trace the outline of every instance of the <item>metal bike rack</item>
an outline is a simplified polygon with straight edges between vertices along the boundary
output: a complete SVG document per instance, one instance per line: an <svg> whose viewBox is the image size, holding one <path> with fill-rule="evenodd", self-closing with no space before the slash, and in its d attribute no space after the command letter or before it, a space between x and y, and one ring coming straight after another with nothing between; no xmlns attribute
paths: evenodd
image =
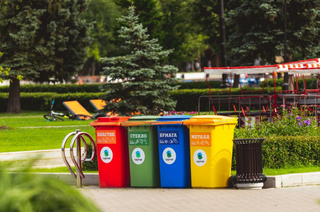
<svg viewBox="0 0 320 212"><path fill-rule="evenodd" d="M89 134L85 132L81 132L78 129L74 132L72 132L67 135L63 140L61 149L62 159L72 175L73 176L77 179L77 187L82 187L82 178L86 178L82 171L81 168L81 161L93 161L93 160L95 156L95 144L93 139ZM70 137L72 137L73 135L70 146L70 156L73 163L76 168L76 173L73 171L69 163L66 158L65 151L65 147L66 143ZM86 158L88 149L87 150L87 145L85 137L89 139L91 143L92 147L92 153L90 158ZM73 149L75 141L76 143L76 157L75 159ZM81 143L82 142L84 147L84 151L82 157L81 156Z"/></svg>

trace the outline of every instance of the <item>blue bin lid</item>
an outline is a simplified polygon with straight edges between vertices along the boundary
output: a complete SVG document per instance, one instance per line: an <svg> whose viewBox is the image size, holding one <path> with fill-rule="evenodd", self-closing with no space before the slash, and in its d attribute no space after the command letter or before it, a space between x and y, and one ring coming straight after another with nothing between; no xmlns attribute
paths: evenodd
<svg viewBox="0 0 320 212"><path fill-rule="evenodd" d="M164 116L157 119L157 121L181 121L189 119L194 116L186 115L173 115L171 116Z"/></svg>

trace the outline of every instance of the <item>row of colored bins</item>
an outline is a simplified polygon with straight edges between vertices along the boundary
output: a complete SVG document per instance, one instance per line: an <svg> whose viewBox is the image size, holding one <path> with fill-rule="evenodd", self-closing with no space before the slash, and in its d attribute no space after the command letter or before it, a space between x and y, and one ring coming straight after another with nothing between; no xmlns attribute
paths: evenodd
<svg viewBox="0 0 320 212"><path fill-rule="evenodd" d="M233 130L237 122L235 118L220 116L166 116L162 117L156 116L138 116L136 117L111 117L101 118L91 124L96 128L96 135L98 154L98 160L100 187L174 187L226 187L228 179L231 174L231 167Z"/></svg>

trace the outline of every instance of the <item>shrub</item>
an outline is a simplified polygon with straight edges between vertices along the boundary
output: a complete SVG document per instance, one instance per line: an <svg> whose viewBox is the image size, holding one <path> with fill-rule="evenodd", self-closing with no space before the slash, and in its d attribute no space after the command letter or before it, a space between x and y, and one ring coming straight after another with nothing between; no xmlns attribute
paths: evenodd
<svg viewBox="0 0 320 212"><path fill-rule="evenodd" d="M201 81L197 82L178 82L175 84L180 86L179 89L207 89L208 87L207 82L205 81ZM210 88L220 88L221 86L221 81L208 81Z"/></svg>
<svg viewBox="0 0 320 212"><path fill-rule="evenodd" d="M306 81L307 89L316 89L317 87L317 78L307 78ZM264 86L266 87L271 86L269 87L274 87L274 84L273 79L267 79ZM298 81L298 88L299 90L303 90L304 88L304 83L303 79L300 78ZM284 81L282 80L284 79L275 79L276 86L280 86L281 87ZM294 87L296 87L296 79L294 79ZM260 86L262 87L263 86L263 82L260 82Z"/></svg>
<svg viewBox="0 0 320 212"><path fill-rule="evenodd" d="M84 84L80 85L74 84L58 84L54 85L44 84L31 84L29 85L21 85L20 88L20 92L25 93L49 92L60 93L93 93L100 92L99 88L100 84ZM5 93L9 92L9 86L1 86L0 89L0 93Z"/></svg>
<svg viewBox="0 0 320 212"><path fill-rule="evenodd" d="M22 172L13 174L9 172L8 167L7 169L8 164L4 165L0 165L0 211L59 211L82 212L90 211L94 212L99 210L93 203L82 195L80 191L52 177L44 177L41 175L33 174L29 172L33 163L28 164L19 164L20 168Z"/></svg>
<svg viewBox="0 0 320 212"><path fill-rule="evenodd" d="M273 122L264 121L257 123L253 123L253 125L238 129L235 130L235 137L240 138L261 138L273 136L303 136L307 135L310 136L314 136L318 135L318 124L315 116L308 116L308 110L300 111L297 107L293 107L293 109L289 111L283 108L283 114L273 118Z"/></svg>
<svg viewBox="0 0 320 212"><path fill-rule="evenodd" d="M275 136L266 137L266 140L262 144L262 151L263 167L275 169L279 168L283 168L297 166L309 166L313 165L317 166L320 165L320 136ZM234 170L236 169L235 148L234 144L233 150L232 169Z"/></svg>
<svg viewBox="0 0 320 212"><path fill-rule="evenodd" d="M93 162L85 161L81 163L82 169L84 171L98 171L98 166L97 157L98 159L97 151L95 153L95 157L93 161L91 161ZM89 144L87 145L87 149L88 155L87 153L87 158L90 158L92 150L92 148L91 144ZM97 150L97 148L95 149Z"/></svg>

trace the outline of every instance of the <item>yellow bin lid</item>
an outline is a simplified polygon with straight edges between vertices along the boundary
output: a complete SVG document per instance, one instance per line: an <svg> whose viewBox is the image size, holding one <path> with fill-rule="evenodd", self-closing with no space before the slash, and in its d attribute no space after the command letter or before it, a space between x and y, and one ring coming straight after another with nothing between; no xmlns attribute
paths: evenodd
<svg viewBox="0 0 320 212"><path fill-rule="evenodd" d="M212 125L231 124L237 124L237 118L233 117L224 116L220 115L205 115L201 116L194 116L192 117L188 120L183 121L183 124L186 125Z"/></svg>

